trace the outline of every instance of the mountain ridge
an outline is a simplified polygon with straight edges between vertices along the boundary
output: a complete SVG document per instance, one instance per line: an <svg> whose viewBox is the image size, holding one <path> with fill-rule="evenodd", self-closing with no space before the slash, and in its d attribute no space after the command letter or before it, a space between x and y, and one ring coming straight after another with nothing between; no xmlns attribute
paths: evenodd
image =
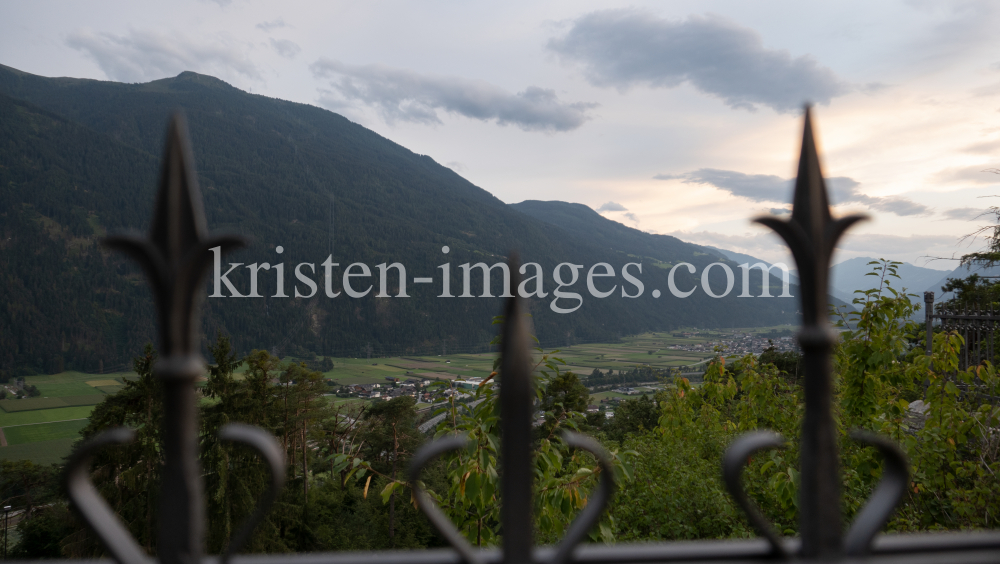
<svg viewBox="0 0 1000 564"><path fill-rule="evenodd" d="M617 251L519 211L443 166L328 110L247 93L194 73L138 85L80 79L48 79L0 66L0 95L4 99L0 160L0 180L6 187L0 233L17 244L0 245L0 263L10 275L1 287L17 289L10 305L0 313L0 369L29 368L49 371L69 367L86 370L127 361L156 335L151 303L140 271L126 260L96 246L103 233L143 230L148 226L167 117L179 108L186 116L207 218L212 231L240 232L251 239L250 246L225 260L247 264L283 260L288 285L294 282L290 272L297 262L318 265L331 253L341 264L404 262L408 277L440 274L441 263L451 264L453 294L459 294L461 263L499 263L515 248L524 261L541 264L551 293L555 265L608 263L618 274L629 261L641 264L645 293L634 299L616 293L603 300L588 295L583 277L572 288L586 298L577 312L562 316L551 308L553 297L525 300L542 346L571 344L575 340L614 340L620 335L685 326L753 326L794 322L797 306L783 300L712 299L699 290L688 299L673 299L667 294L666 271L644 252ZM494 331L489 322L503 307L500 297L439 299L440 288L407 283L410 299L340 298L278 299L271 278L263 274L260 300L205 300L203 334L230 333L238 351L264 347L281 354L357 354L371 347L374 355L447 347L484 350ZM677 239L675 260L685 260L701 268L716 259ZM688 288L699 283L698 276L680 272L676 281ZM29 306L60 303L72 316ZM725 287L724 276L715 268L709 278L714 288ZM229 278L245 289L249 275L241 270ZM491 280L491 295L502 295L497 273ZM621 274L606 287L627 288ZM664 300L651 297L654 287L664 290ZM398 293L398 283L389 285L389 294ZM45 280L73 280L60 286ZM35 320L23 327L17 324L26 317Z"/></svg>

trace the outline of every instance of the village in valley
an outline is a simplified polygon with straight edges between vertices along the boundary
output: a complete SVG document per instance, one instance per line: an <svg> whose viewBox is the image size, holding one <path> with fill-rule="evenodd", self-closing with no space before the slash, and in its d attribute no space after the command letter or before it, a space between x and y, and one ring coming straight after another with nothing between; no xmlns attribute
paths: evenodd
<svg viewBox="0 0 1000 564"><path fill-rule="evenodd" d="M559 369L577 374L592 393L588 412L613 417L615 405L629 396L654 395L666 381L677 374L697 383L708 360L721 353L726 356L758 355L771 347L778 352L798 351L790 329L784 328L747 330L685 330L634 336L614 344L576 344L556 351L554 355L566 362ZM429 414L449 402L463 403L475 401L479 387L492 385L493 354L479 353L424 357L401 357L378 359L337 359L338 366L326 373L331 397L335 402L384 401L403 396L414 397L420 412ZM637 367L653 368L649 379L620 385L595 385L590 377L596 371L611 373L633 370Z"/></svg>

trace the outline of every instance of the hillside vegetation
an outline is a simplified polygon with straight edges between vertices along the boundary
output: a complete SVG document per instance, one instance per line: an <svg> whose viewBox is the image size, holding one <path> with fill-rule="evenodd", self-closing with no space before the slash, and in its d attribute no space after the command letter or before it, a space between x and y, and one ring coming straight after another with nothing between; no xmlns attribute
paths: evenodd
<svg viewBox="0 0 1000 564"><path fill-rule="evenodd" d="M461 293L461 263L503 263L512 249L544 268L546 297L529 300L535 331L544 345L616 339L623 335L680 327L749 327L795 322L793 299L739 299L740 282L726 298L712 299L700 290L683 300L667 293L668 267L684 260L696 266L696 274L678 269L677 286L697 287L703 267L720 259L672 237L629 232L628 248L609 245L596 228L565 229L513 208L425 155L418 155L334 113L311 106L248 94L214 78L189 72L143 85L37 76L0 66L0 271L4 302L0 307L0 369L8 372L119 369L156 336L154 309L141 273L127 259L99 248L98 239L105 234L148 228L166 122L178 108L186 114L209 225L215 231L237 232L250 238L249 247L225 258L226 262L284 264L286 291L292 295L295 264L313 263L320 290L313 298L275 298L275 271L260 273L260 299L206 299L204 333L226 332L240 352L260 347L277 354L358 356L370 349L374 356L448 350L485 350L490 318L500 310L500 298L441 298L441 264L451 263L452 294ZM375 289L362 299L326 298L321 285L322 263L331 253L342 269L356 261L371 267ZM562 261L585 266L571 291L583 294L584 304L570 315L552 312L553 268ZM400 262L407 268L409 299L378 298L377 264ZM586 294L586 270L598 262L610 263L618 277L600 282L617 290L600 300ZM641 262L644 294L634 299L621 296L621 291L636 292L620 275L623 264ZM247 268L239 268L228 278L245 292L250 284ZM711 277L714 288L726 288L725 275L716 267ZM502 295L498 270L493 271L492 296ZM588 220L604 230L611 222L593 214ZM415 276L435 276L434 284L412 284ZM394 295L400 290L392 270L387 293ZM472 275L473 294L481 294L480 273ZM759 296L760 274L754 273L751 293Z"/></svg>

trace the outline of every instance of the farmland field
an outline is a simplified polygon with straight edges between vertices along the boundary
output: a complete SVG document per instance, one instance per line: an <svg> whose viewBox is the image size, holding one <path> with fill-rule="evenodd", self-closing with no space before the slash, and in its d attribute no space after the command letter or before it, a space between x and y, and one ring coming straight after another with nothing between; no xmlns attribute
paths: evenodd
<svg viewBox="0 0 1000 564"><path fill-rule="evenodd" d="M43 396L52 397L59 397L85 395L94 393L94 388L81 381L71 381L44 383L36 382L33 377L31 383L39 386L40 391L43 391Z"/></svg>
<svg viewBox="0 0 1000 564"><path fill-rule="evenodd" d="M39 398L16 399L10 399L0 400L0 409L8 413L36 410L48 409L60 407L66 407L68 404L59 398Z"/></svg>
<svg viewBox="0 0 1000 564"><path fill-rule="evenodd" d="M17 400L0 400L0 409L8 413L26 411L41 410L71 406L90 406L99 404L106 395L102 393L74 396L33 398L29 398Z"/></svg>
<svg viewBox="0 0 1000 564"><path fill-rule="evenodd" d="M77 419L88 418L94 406L78 406L76 407L65 407L43 410L29 411L10 413L4 413L0 412L0 427L5 428L12 426L33 423L44 423Z"/></svg>
<svg viewBox="0 0 1000 564"><path fill-rule="evenodd" d="M651 398L656 392L658 388L650 386L637 386L633 388L638 390L640 394L630 395L612 391L607 391L595 393L591 395L591 403L595 403L607 399L635 399L644 394Z"/></svg>
<svg viewBox="0 0 1000 564"><path fill-rule="evenodd" d="M27 458L40 463L59 462L67 454L94 407L105 397L122 389L125 382L137 378L134 372L91 374L70 371L57 374L26 376L26 383L37 387L40 393L37 398L0 400L0 424L9 446L0 448L0 459ZM704 361L714 355L711 345L733 334L734 330L700 330L693 329L628 336L616 343L568 344L552 355L566 362L560 367L587 377L595 369L621 371L644 365L659 369L685 367L690 371L700 370ZM476 377L487 378L492 370L496 353L481 353L377 358L332 358L334 368L323 375L341 384L386 383L388 378L408 379L459 380ZM592 395L595 400L626 396L609 391ZM365 400L329 397L330 402L338 405ZM786 327L737 330L743 332L758 333L787 328ZM246 367L237 369L239 379ZM8 385L8 393L16 391ZM298 360L286 357L285 362Z"/></svg>
<svg viewBox="0 0 1000 564"><path fill-rule="evenodd" d="M79 437L79 433L88 423L87 419L49 423L33 424L5 427L3 431L10 446L22 444L68 438L74 439Z"/></svg>
<svg viewBox="0 0 1000 564"><path fill-rule="evenodd" d="M626 338L619 343L573 344L562 348L552 355L566 361L560 370L570 370L586 376L596 368L603 370L628 370L640 365L661 368L681 367L698 364L715 353L704 344L731 333L731 329L725 332L702 331L686 337L677 337L670 333L652 333ZM352 384L384 382L387 376L398 378L461 379L471 377L486 377L491 372L495 353L481 353L363 359L347 358L334 358L334 370L326 372L325 376L343 384ZM704 350L682 350L670 346L692 348L702 344Z"/></svg>
<svg viewBox="0 0 1000 564"><path fill-rule="evenodd" d="M73 443L78 439L74 437L22 444L0 448L0 460L30 460L35 463L44 465L62 462L66 455L70 453Z"/></svg>

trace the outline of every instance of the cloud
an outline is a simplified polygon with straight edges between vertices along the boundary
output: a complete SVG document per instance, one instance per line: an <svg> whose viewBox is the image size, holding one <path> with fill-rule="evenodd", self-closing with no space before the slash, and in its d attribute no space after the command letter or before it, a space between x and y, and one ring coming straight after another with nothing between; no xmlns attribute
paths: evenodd
<svg viewBox="0 0 1000 564"><path fill-rule="evenodd" d="M790 210L785 208L770 208L767 212L773 215L783 215L790 214Z"/></svg>
<svg viewBox="0 0 1000 564"><path fill-rule="evenodd" d="M736 196L744 197L757 202L784 202L790 200L791 192L789 181L774 175L750 175L739 172L705 168L697 170L682 176L685 183L707 184L729 192Z"/></svg>
<svg viewBox="0 0 1000 564"><path fill-rule="evenodd" d="M325 89L318 89L319 95L317 103L321 106L332 111L339 112L351 111L354 107L351 103L335 95L332 91Z"/></svg>
<svg viewBox="0 0 1000 564"><path fill-rule="evenodd" d="M660 180L668 180L679 179L684 178L684 175L664 174L657 174L653 176L653 179Z"/></svg>
<svg viewBox="0 0 1000 564"><path fill-rule="evenodd" d="M937 235L913 235L905 236L886 234L861 234L852 235L848 233L837 246L838 250L853 256L875 256L887 258L894 260L902 260L916 264L914 260L918 257L944 256L953 254L958 247L958 241L956 237ZM914 257L910 260L906 260L907 256Z"/></svg>
<svg viewBox="0 0 1000 564"><path fill-rule="evenodd" d="M827 104L832 98L846 93L851 89L829 69L820 65L809 55L794 58L785 50L765 49L759 34L718 15L690 16L687 20L671 21L638 10L608 10L592 12L577 19L564 37L550 39L548 48L561 56L563 60L580 65L588 80L596 86L615 87L622 91L637 85L653 87L674 88L686 82L703 92L720 98L730 107L754 110L759 104L780 112L799 111L805 102Z"/></svg>
<svg viewBox="0 0 1000 564"><path fill-rule="evenodd" d="M773 175L750 175L739 172L715 169L701 169L682 175L685 183L706 184L756 202L790 202L793 191L794 181ZM902 216L919 215L930 213L929 207L898 196L874 197L859 192L860 183L848 177L830 177L825 180L832 200L836 204L846 204L851 203L864 205L872 209Z"/></svg>
<svg viewBox="0 0 1000 564"><path fill-rule="evenodd" d="M995 41L998 12L996 2L988 0L966 0L942 2L933 0L927 1L912 1L906 2L908 7L922 11L936 23L910 39L911 45L908 49L910 56L919 61L925 70L929 70L929 63L935 63L944 68L950 63L969 60L970 55L980 49L989 50Z"/></svg>
<svg viewBox="0 0 1000 564"><path fill-rule="evenodd" d="M270 32L276 29L287 27L285 23L282 18L278 18L269 22L262 22L256 25L255 27L265 32Z"/></svg>
<svg viewBox="0 0 1000 564"><path fill-rule="evenodd" d="M280 56L291 59L293 58L301 52L301 48L294 42L287 40L269 38L271 45Z"/></svg>
<svg viewBox="0 0 1000 564"><path fill-rule="evenodd" d="M637 226L639 225L640 220L636 214L632 212L629 212L627 208L621 204L612 201L608 201L595 210L599 213L616 212L624 212L621 216Z"/></svg>
<svg viewBox="0 0 1000 564"><path fill-rule="evenodd" d="M716 247L721 249L750 255L771 262L784 262L794 269L794 265L790 261L787 249L778 236L768 231L761 231L739 235L726 234L708 231L693 232L679 231L665 233L687 242Z"/></svg>
<svg viewBox="0 0 1000 564"><path fill-rule="evenodd" d="M968 221L969 220L975 220L989 213L987 210L976 208L955 208L944 211L943 215L948 219Z"/></svg>
<svg viewBox="0 0 1000 564"><path fill-rule="evenodd" d="M599 213L611 211L616 212L628 212L627 208L620 204L612 201L609 201L599 207L596 211Z"/></svg>
<svg viewBox="0 0 1000 564"><path fill-rule="evenodd" d="M975 88L971 90L972 94L977 97L990 97L1000 95L1000 82L991 84Z"/></svg>
<svg viewBox="0 0 1000 564"><path fill-rule="evenodd" d="M872 209L902 216L924 215L932 212L929 207L898 196L886 197L871 197L863 195L859 195L850 202L862 203Z"/></svg>
<svg viewBox="0 0 1000 564"><path fill-rule="evenodd" d="M132 31L125 35L79 31L70 34L66 41L69 46L83 52L94 60L109 79L124 82L142 82L174 76L186 70L225 76L240 75L247 78L260 79L262 75L238 45L225 41L211 42L192 40L176 34L168 36L151 31Z"/></svg>
<svg viewBox="0 0 1000 564"><path fill-rule="evenodd" d="M874 256L920 264L922 258L953 256L959 248L957 239L949 236L933 235L917 235L903 236L887 234L861 234L849 232L838 243L836 261L841 261L856 257L869 257ZM675 231L667 234L685 241L701 245L709 245L722 249L747 254L771 262L784 262L792 268L796 267L786 247L778 236L769 231L740 234L726 234L707 231L693 232ZM934 268L947 268L947 266L934 266Z"/></svg>
<svg viewBox="0 0 1000 564"><path fill-rule="evenodd" d="M967 146L962 150L965 152L977 154L1000 154L1000 139L996 140L982 142Z"/></svg>
<svg viewBox="0 0 1000 564"><path fill-rule="evenodd" d="M946 183L955 182L971 182L979 184L996 184L1000 181L1000 177L988 169L988 165L979 165L975 166L947 168L938 172L934 177L937 181Z"/></svg>
<svg viewBox="0 0 1000 564"><path fill-rule="evenodd" d="M864 93L870 95L876 94L890 87L889 85L884 83L878 82L870 82L859 86L859 90Z"/></svg>
<svg viewBox="0 0 1000 564"><path fill-rule="evenodd" d="M439 110L483 121L495 120L499 125L514 125L526 131L564 132L576 129L589 119L587 111L597 106L593 103L565 103L560 101L553 90L530 86L520 93L512 94L492 84L455 77L423 75L407 70L378 65L351 65L328 59L320 59L310 67L315 77L329 79L331 87L346 100L356 101L376 108L387 122L404 121L428 124L440 124Z"/></svg>

